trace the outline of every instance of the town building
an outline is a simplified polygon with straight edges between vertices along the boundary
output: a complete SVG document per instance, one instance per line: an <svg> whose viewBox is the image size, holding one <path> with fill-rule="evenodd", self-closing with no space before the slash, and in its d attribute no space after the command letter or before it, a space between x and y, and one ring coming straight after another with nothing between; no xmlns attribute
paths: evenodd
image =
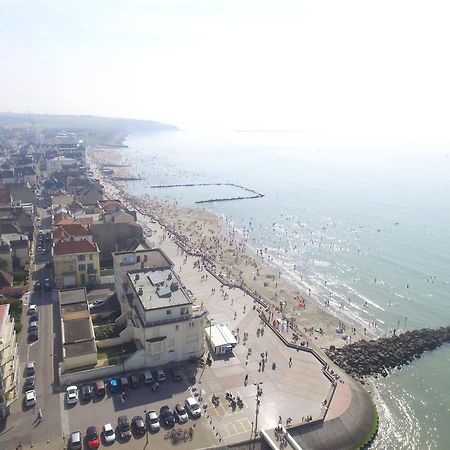
<svg viewBox="0 0 450 450"><path fill-rule="evenodd" d="M97 365L97 348L95 340L94 328L88 306L85 288L74 288L76 289L60 290L59 295L61 318L62 354L61 373Z"/></svg>
<svg viewBox="0 0 450 450"><path fill-rule="evenodd" d="M49 176L55 172L59 172L68 168L69 168L73 167L77 165L77 161L74 159L63 156L58 156L58 157L51 159L47 161L47 172Z"/></svg>
<svg viewBox="0 0 450 450"><path fill-rule="evenodd" d="M19 369L19 359L16 335L14 328L14 319L10 317L10 304L1 304L0 307L0 419L4 418L9 415L11 403L17 399L18 395Z"/></svg>
<svg viewBox="0 0 450 450"><path fill-rule="evenodd" d="M181 281L172 270L173 263L161 249L153 249L128 252L117 252L113 254L116 295L121 305L122 313L128 317L129 325L133 331L133 338L140 343L141 351L135 356L141 358L141 367L152 367L178 361L187 360L191 357L200 357L204 352L205 340L204 331L207 312L202 306L193 304Z"/></svg>
<svg viewBox="0 0 450 450"><path fill-rule="evenodd" d="M80 240L71 239L67 241L61 240L54 244L53 253L55 280L56 288L61 289L79 286L94 286L100 284L100 274L99 251L97 245L86 239Z"/></svg>

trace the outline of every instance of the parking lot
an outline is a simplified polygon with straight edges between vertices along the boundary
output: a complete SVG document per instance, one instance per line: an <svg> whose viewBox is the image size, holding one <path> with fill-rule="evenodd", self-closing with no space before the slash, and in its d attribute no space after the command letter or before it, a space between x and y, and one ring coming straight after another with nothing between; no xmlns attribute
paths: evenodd
<svg viewBox="0 0 450 450"><path fill-rule="evenodd" d="M145 418L145 411L155 410L159 416L160 407L167 405L173 410L178 402L184 405L186 398L191 396L187 382L185 381L186 373L184 373L182 381L175 382L168 376L166 381L159 383L159 388L154 392L150 386L143 383L142 378L139 388L127 388L123 398L121 388L112 394L108 388L105 395L101 397L94 395L92 400L87 401L80 398L76 405L68 405L65 397L63 401L63 429L69 430L69 434L74 431L80 431L84 437L87 427L95 425L100 433L104 424L111 423L115 429L118 423L118 417L126 415L131 423L132 417L138 415ZM188 438L182 442L183 448L193 449L217 445L218 440L212 432L204 414L201 418L195 419L190 416L188 421L183 424L176 423L173 430L193 428L192 440ZM116 439L116 445L127 444L127 448L144 448L146 444L160 448L172 448L171 439L166 439L167 432L173 428L161 424L161 428L159 432L147 434L141 437L134 434L129 442ZM102 445L106 444L102 435ZM79 385L79 391L81 391L81 385ZM60 394L63 398L66 394Z"/></svg>

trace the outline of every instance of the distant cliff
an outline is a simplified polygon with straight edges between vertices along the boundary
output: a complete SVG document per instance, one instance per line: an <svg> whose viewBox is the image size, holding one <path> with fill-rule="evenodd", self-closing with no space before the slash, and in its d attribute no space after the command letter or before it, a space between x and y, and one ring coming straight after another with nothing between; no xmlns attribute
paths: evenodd
<svg viewBox="0 0 450 450"><path fill-rule="evenodd" d="M138 131L177 130L177 127L148 120L140 120L120 118L113 118L84 115L79 116L73 115L62 115L44 114L22 113L0 112L0 126L10 128L26 128L33 127L39 129L63 129L67 131L100 130L113 130L127 134Z"/></svg>

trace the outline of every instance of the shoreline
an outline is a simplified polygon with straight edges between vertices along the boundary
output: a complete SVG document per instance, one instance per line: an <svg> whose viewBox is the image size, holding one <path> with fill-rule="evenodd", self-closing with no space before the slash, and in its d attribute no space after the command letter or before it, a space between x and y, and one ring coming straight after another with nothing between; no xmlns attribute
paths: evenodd
<svg viewBox="0 0 450 450"><path fill-rule="evenodd" d="M122 184L102 174L102 180L112 195L120 196L124 203L137 210L141 215L155 219L173 236L182 244L204 256L218 276L246 288L265 301L271 308L283 314L296 329L301 338L322 351L330 345L341 347L347 343L377 337L368 331L364 334L348 320L347 316L339 317L334 310L326 310L313 296L301 291L301 287L274 270L274 265L269 261L262 262L246 244L234 239L235 233L226 219L203 208L189 208L173 202L166 202L153 199L148 195L140 196L127 193ZM103 148L97 145L89 150L90 162L95 164L97 171L102 163L119 163L123 156L117 149ZM351 336L345 342L342 338L342 334L335 332L338 327L344 328L344 335Z"/></svg>

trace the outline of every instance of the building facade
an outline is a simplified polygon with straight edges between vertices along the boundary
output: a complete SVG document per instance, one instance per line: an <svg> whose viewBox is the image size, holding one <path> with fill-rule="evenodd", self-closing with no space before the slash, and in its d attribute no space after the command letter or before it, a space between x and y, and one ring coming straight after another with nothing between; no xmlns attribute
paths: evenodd
<svg viewBox="0 0 450 450"><path fill-rule="evenodd" d="M4 418L9 415L11 403L17 399L18 395L19 365L19 359L16 335L14 328L14 321L10 316L9 312L10 304L2 304L0 307L0 419Z"/></svg>
<svg viewBox="0 0 450 450"><path fill-rule="evenodd" d="M73 240L67 241L60 241L55 244L53 248L53 254L55 278L55 284L58 289L63 289L71 287L94 286L100 284L100 274L99 251L97 245L87 240L77 241Z"/></svg>

